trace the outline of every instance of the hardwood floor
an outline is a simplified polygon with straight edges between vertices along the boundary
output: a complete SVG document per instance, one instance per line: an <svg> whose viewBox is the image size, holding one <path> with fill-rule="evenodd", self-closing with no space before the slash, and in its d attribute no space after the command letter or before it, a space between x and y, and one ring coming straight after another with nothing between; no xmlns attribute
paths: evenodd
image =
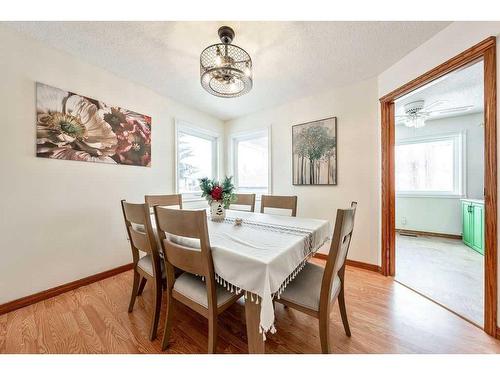
<svg viewBox="0 0 500 375"><path fill-rule="evenodd" d="M132 282L132 271L124 273L12 312L0 316L0 353L161 353L160 347L164 321L164 309L161 315L158 338L151 343L148 339L152 302L152 286L147 284L142 297L138 297L133 313L128 314L127 310ZM351 339L345 336L337 306L332 314L331 324L332 346L334 353L500 353L500 342L486 335L483 331L392 280L374 272L348 267L346 271L346 301L352 334ZM317 319L277 304L277 334L267 336L266 353L320 353L320 345ZM205 353L207 346L207 322L203 317L178 303L174 308L175 319L170 348L164 353ZM244 304L240 301L220 316L217 353L247 353Z"/></svg>

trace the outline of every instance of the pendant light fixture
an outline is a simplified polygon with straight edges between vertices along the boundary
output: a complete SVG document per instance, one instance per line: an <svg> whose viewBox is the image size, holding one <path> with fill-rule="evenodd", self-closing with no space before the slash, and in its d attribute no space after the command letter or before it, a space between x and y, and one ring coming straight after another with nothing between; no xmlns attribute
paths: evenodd
<svg viewBox="0 0 500 375"><path fill-rule="evenodd" d="M200 56L200 74L201 84L204 89L211 94L220 97L228 98L241 96L250 91L253 85L252 70L252 61L248 53L238 46L231 44L235 35L234 30L227 26L223 26L217 30L221 43L215 44L208 47L203 50Z"/></svg>

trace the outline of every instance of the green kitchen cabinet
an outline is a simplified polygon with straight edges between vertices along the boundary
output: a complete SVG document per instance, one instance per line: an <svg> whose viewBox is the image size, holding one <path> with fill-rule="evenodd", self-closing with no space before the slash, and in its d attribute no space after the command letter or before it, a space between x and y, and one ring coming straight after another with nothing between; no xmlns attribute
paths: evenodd
<svg viewBox="0 0 500 375"><path fill-rule="evenodd" d="M480 200L472 200L463 199L461 202L462 206L463 240L464 244L476 251L484 255L484 202Z"/></svg>
<svg viewBox="0 0 500 375"><path fill-rule="evenodd" d="M463 224L462 233L462 239L464 244L470 247L471 247L472 243L472 225L473 225L472 221L471 206L470 202L464 201L462 201L462 226Z"/></svg>

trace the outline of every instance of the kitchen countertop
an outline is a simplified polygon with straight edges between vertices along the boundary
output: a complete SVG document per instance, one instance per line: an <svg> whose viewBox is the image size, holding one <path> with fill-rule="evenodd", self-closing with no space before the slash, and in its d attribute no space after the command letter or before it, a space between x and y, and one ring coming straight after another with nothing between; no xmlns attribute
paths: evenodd
<svg viewBox="0 0 500 375"><path fill-rule="evenodd" d="M474 199L464 198L460 200L462 201L466 201L476 203L484 204L484 200L482 199Z"/></svg>

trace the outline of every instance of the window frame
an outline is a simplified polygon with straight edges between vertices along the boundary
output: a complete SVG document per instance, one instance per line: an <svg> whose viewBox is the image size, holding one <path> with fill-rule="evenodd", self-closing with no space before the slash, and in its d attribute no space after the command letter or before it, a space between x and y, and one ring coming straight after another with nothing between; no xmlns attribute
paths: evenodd
<svg viewBox="0 0 500 375"><path fill-rule="evenodd" d="M179 146L178 148L179 141L179 136L181 133L196 137L202 138L213 142L212 147L212 168L215 172L213 178L218 179L220 175L221 159L221 143L222 133L214 131L195 125L183 120L175 119L174 156L175 172L174 185L175 183L174 189L177 194L182 194L184 200L193 201L202 200L201 196L201 192L182 192L179 188Z"/></svg>
<svg viewBox="0 0 500 375"><path fill-rule="evenodd" d="M260 200L262 194L272 194L272 152L271 154L272 146L272 131L271 126L251 130L230 133L228 137L228 144L229 148L228 157L228 169L229 175L232 175L235 187L237 192L239 191L239 182L237 168L238 158L236 153L237 147L236 148L237 142L259 137L262 136L267 136L268 140L268 184L266 193L256 193L256 199Z"/></svg>
<svg viewBox="0 0 500 375"><path fill-rule="evenodd" d="M453 161L454 165L453 180L453 191L448 191L444 192L438 191L398 191L395 180L395 191L396 197L418 197L441 198L462 198L466 197L466 183L467 179L466 166L466 131L457 132L424 135L413 137L404 138L396 140L395 149L395 159L397 158L396 153L396 148L401 145L425 143L448 140L452 140L454 145L453 149L454 153Z"/></svg>

